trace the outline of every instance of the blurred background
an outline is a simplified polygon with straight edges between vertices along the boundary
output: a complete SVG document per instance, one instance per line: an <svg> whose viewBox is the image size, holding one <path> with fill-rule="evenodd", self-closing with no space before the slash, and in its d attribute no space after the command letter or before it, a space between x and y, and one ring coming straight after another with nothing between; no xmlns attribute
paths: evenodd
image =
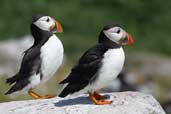
<svg viewBox="0 0 171 114"><path fill-rule="evenodd" d="M160 1L162 0L28 0L0 0L0 102L15 100L31 99L28 95L6 96L4 94L10 87L5 83L5 79L15 74L19 68L24 51L34 42L30 34L30 24L32 15L39 13L47 14L55 18L61 22L64 29L64 34L57 34L57 35L63 43L65 50L65 57L64 64L54 77L45 84L36 89L39 93L44 94L50 93L54 94L58 94L60 90L59 82L67 76L71 68L83 52L97 43L99 33L104 25L112 23L115 24L119 24L135 38L135 44L132 46L125 47L126 59L125 68L124 66L123 73L109 87L104 89L103 91L126 91L133 90L140 91L151 94L162 104L171 104L171 37L171 21L171 0Z"/></svg>

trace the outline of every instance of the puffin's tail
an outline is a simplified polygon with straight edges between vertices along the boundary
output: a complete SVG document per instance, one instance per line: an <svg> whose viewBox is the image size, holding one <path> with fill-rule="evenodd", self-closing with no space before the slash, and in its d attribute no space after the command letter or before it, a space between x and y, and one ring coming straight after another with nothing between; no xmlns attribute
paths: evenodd
<svg viewBox="0 0 171 114"><path fill-rule="evenodd" d="M7 79L6 82L7 83L11 85L12 83L13 85L12 86L5 94L5 95L10 94L17 91L22 89L29 84L29 81L27 80L18 80L18 74L16 74L16 75L12 77ZM14 83L15 84L13 84L13 83Z"/></svg>
<svg viewBox="0 0 171 114"><path fill-rule="evenodd" d="M79 91L84 88L87 84L71 84L73 83L69 84L62 90L62 92L57 96L61 97L65 97L70 94L72 94Z"/></svg>
<svg viewBox="0 0 171 114"><path fill-rule="evenodd" d="M62 90L58 96L64 98L62 97L66 97L69 93L69 91L68 93L66 88L68 88L67 85L69 84L63 84Z"/></svg>
<svg viewBox="0 0 171 114"><path fill-rule="evenodd" d="M17 91L21 90L29 84L28 80L20 80L22 81L18 81L13 85L12 86L5 94L5 95L10 94Z"/></svg>
<svg viewBox="0 0 171 114"><path fill-rule="evenodd" d="M61 93L57 96L62 98L67 96L69 94L67 93Z"/></svg>
<svg viewBox="0 0 171 114"><path fill-rule="evenodd" d="M16 91L17 91L16 86L16 84L15 84L4 94L6 95L10 94Z"/></svg>
<svg viewBox="0 0 171 114"><path fill-rule="evenodd" d="M7 79L6 78L6 83L10 85L14 83L15 81L16 83L17 77L18 74L17 74L13 76Z"/></svg>

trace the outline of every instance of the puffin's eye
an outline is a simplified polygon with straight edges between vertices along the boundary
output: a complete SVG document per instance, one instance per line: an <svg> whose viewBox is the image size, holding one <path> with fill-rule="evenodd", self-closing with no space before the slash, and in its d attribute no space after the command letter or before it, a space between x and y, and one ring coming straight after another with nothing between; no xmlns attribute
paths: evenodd
<svg viewBox="0 0 171 114"><path fill-rule="evenodd" d="M115 32L119 34L120 33L120 29L119 29Z"/></svg>
<svg viewBox="0 0 171 114"><path fill-rule="evenodd" d="M51 19L47 18L46 22L50 22L48 21Z"/></svg>

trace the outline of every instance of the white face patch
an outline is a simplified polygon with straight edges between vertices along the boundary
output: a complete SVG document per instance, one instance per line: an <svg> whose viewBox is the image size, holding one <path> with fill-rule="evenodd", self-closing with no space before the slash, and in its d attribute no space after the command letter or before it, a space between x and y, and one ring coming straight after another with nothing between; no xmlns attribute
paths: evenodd
<svg viewBox="0 0 171 114"><path fill-rule="evenodd" d="M46 31L50 31L50 27L54 24L54 19L48 16L44 16L42 17L35 22L34 23L36 26L42 30Z"/></svg>
<svg viewBox="0 0 171 114"><path fill-rule="evenodd" d="M119 44L119 42L122 38L126 36L126 32L121 28L119 27L114 27L108 30L103 31L106 36L111 40L118 44Z"/></svg>

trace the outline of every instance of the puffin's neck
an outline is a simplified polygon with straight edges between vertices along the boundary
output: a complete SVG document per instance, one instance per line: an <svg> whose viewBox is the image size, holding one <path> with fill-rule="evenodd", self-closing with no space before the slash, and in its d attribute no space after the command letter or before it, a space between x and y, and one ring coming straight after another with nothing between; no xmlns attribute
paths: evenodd
<svg viewBox="0 0 171 114"><path fill-rule="evenodd" d="M98 44L99 43L100 43L104 45L109 48L120 48L122 46L120 45L119 45L116 43L112 41L108 38L107 38L103 32L104 31L102 31L99 36Z"/></svg>
<svg viewBox="0 0 171 114"><path fill-rule="evenodd" d="M43 45L53 34L47 31L44 31L39 28L33 24L31 24L31 33L34 38L34 42L33 46L40 45L38 44Z"/></svg>

